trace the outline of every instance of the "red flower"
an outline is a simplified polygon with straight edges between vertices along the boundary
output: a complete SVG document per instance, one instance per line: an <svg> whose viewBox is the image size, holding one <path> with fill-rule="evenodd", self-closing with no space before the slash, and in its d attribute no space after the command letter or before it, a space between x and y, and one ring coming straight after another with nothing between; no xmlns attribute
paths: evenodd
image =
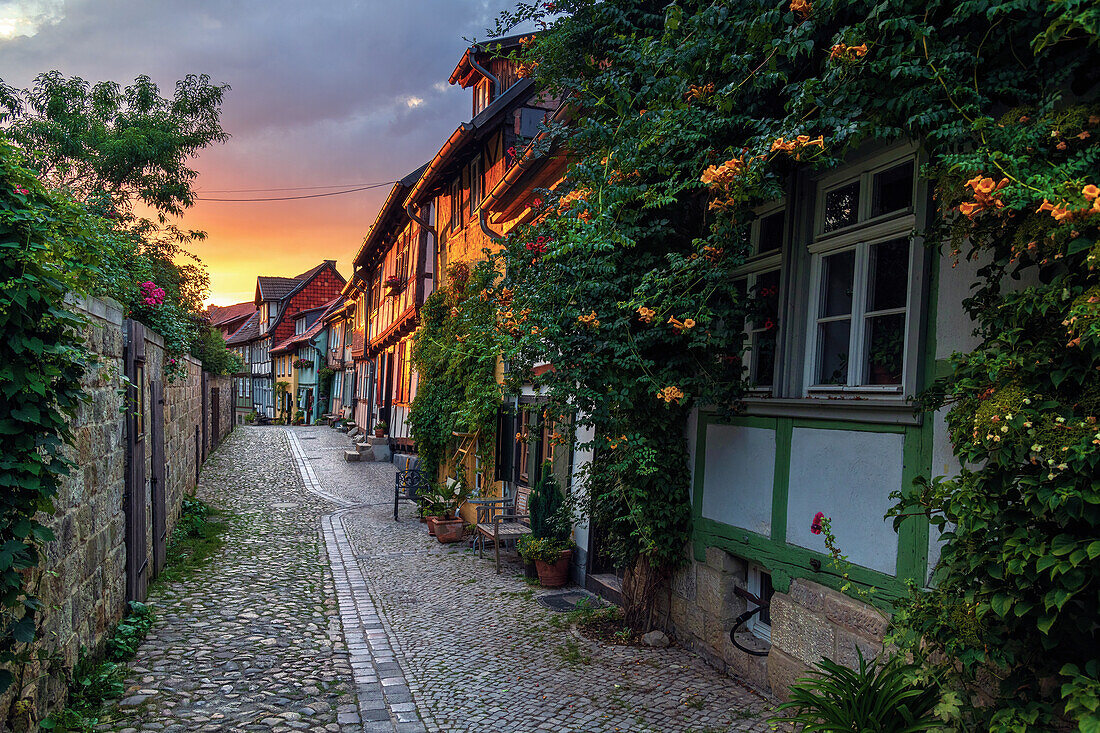
<svg viewBox="0 0 1100 733"><path fill-rule="evenodd" d="M824 513L819 511L815 515L810 529L812 534L818 535L822 533L822 521L825 517Z"/></svg>
<svg viewBox="0 0 1100 733"><path fill-rule="evenodd" d="M771 319L767 319L764 324L764 330L772 330L776 326L775 322Z"/></svg>
<svg viewBox="0 0 1100 733"><path fill-rule="evenodd" d="M514 158L516 154L516 150L514 146L508 148L507 153L509 157L513 157Z"/></svg>

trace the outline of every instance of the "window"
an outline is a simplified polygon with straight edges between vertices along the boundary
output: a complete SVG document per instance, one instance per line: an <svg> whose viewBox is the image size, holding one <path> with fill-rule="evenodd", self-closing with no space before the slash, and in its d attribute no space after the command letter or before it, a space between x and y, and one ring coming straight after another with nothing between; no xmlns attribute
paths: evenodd
<svg viewBox="0 0 1100 733"><path fill-rule="evenodd" d="M770 603L774 594L771 575L758 566L750 564L748 576L748 586L747 590L763 602L759 612L750 618L746 625L747 629L757 637L770 642L771 632ZM749 609L759 606L749 601Z"/></svg>
<svg viewBox="0 0 1100 733"><path fill-rule="evenodd" d="M490 95L491 87L488 79L483 79L474 86L474 106L473 111L475 115L486 108L490 102Z"/></svg>
<svg viewBox="0 0 1100 733"><path fill-rule="evenodd" d="M746 331L746 353L742 361L752 387L764 390L771 388L775 379L780 313L781 254L785 233L785 211L780 204L778 209L774 206L764 209L750 227L751 254L749 262L741 271L746 275L734 283L740 297L747 298Z"/></svg>
<svg viewBox="0 0 1100 733"><path fill-rule="evenodd" d="M452 182L450 190L450 229L453 231L463 227L463 214L464 208L462 205L462 184L461 175Z"/></svg>
<svg viewBox="0 0 1100 733"><path fill-rule="evenodd" d="M471 162L469 169L470 183L470 190L469 209L471 221L480 205L484 194L483 190L482 161L480 155Z"/></svg>
<svg viewBox="0 0 1100 733"><path fill-rule="evenodd" d="M845 180L821 182L817 204L815 238L809 249L812 254L811 271L810 323L807 335L807 389L823 391L852 390L901 393L911 349L908 344L911 327L909 316L917 254L912 243L915 164L912 158L900 163L895 160L883 166L867 169L854 176L849 170Z"/></svg>
<svg viewBox="0 0 1100 733"><path fill-rule="evenodd" d="M306 329L306 318L302 317L295 320L295 333L296 335L304 333Z"/></svg>
<svg viewBox="0 0 1100 733"><path fill-rule="evenodd" d="M266 333L268 328L268 313L269 311L268 304L265 302L261 304L259 311L259 321L260 333Z"/></svg>

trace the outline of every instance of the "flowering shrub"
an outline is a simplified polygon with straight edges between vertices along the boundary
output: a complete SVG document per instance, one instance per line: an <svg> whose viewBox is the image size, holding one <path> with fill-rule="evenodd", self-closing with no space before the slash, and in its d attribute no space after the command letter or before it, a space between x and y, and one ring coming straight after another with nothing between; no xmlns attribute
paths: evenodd
<svg viewBox="0 0 1100 733"><path fill-rule="evenodd" d="M549 131L575 157L564 188L569 197L548 191L536 225L510 233L503 252L504 286L515 293L504 333L516 380L532 378L560 409L579 409L600 436L632 435L615 450L598 451L587 478L593 522L603 528L617 563L628 570L624 592L630 602L632 578L659 576L680 562L689 527L687 451L669 432L694 404L734 407L744 391L742 322L750 307L731 285L748 252L747 233L756 205L784 197L795 168L830 169L858 146L901 139L919 140L938 215L922 234L929 243L949 242L951 257L979 260L979 285L964 304L981 340L973 353L955 356L923 400L926 408L946 408L956 452L969 468L952 480L930 480L896 496L895 522L930 520L947 530L932 590L918 590L896 613L897 642L944 682L939 713L946 722L967 730L1053 729L1070 719L1084 731L1100 727L1100 652L1093 642L1100 605L1094 582L1100 575L1098 444L1091 419L1100 416L1100 336L1096 331L1100 261L1100 182L1095 178L1100 115L1094 92L1100 6L1082 0L969 3L839 0L645 3L640 0L562 0L553 18L527 3L501 19L502 34L516 21L532 20L548 29L524 49L537 83L572 102L573 124ZM536 258L524 246L536 234L553 237L553 246ZM552 357L555 369L537 377L528 368L539 355ZM579 316L598 312L600 329L577 328ZM692 329L667 328L668 317L696 322Z"/></svg>
<svg viewBox="0 0 1100 733"><path fill-rule="evenodd" d="M147 281L141 284L141 292L142 302L147 306L154 307L162 305L165 299L166 293L164 289L157 287L152 281Z"/></svg>

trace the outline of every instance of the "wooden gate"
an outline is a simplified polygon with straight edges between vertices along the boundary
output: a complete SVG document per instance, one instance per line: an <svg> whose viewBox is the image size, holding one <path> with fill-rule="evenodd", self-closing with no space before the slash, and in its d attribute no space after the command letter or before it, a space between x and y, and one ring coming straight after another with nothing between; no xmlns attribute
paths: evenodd
<svg viewBox="0 0 1100 733"><path fill-rule="evenodd" d="M153 576L157 577L164 568L166 561L167 525L166 518L166 472L164 442L164 400L163 383L159 380L149 380L151 415L150 416L151 488L153 532Z"/></svg>
<svg viewBox="0 0 1100 733"><path fill-rule="evenodd" d="M127 600L144 601L148 583L148 559L146 511L146 475L145 452L146 439L145 370L145 337L143 324L127 319L126 324L127 341L124 355L125 373L128 380L126 392L126 475L124 500L126 552L126 586Z"/></svg>
<svg viewBox="0 0 1100 733"><path fill-rule="evenodd" d="M216 447L219 441L220 431L220 387L212 387L210 391L211 395L210 403L211 417L211 425L210 446L211 450Z"/></svg>

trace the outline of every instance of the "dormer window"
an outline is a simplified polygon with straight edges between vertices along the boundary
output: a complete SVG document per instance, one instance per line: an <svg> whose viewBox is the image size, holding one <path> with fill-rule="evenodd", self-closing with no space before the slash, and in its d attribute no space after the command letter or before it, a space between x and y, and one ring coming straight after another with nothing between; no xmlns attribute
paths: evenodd
<svg viewBox="0 0 1100 733"><path fill-rule="evenodd" d="M488 79L482 78L474 87L474 95L473 114L476 115L489 106L491 99L491 83Z"/></svg>
<svg viewBox="0 0 1100 733"><path fill-rule="evenodd" d="M298 317L295 322L295 333L296 335L304 333L306 329L306 317Z"/></svg>

